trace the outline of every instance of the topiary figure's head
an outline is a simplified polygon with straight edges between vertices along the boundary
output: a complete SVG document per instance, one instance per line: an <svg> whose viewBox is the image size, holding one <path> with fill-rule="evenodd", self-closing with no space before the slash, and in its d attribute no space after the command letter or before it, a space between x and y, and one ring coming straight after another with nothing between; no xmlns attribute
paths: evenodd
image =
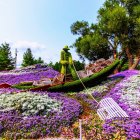
<svg viewBox="0 0 140 140"><path fill-rule="evenodd" d="M68 49L70 48L66 45L67 46L64 46L63 50L66 51L70 50Z"/></svg>

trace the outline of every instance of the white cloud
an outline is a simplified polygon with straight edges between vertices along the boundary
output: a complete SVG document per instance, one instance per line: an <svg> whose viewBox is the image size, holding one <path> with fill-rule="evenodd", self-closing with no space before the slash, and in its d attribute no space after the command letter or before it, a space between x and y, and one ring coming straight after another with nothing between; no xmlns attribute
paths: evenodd
<svg viewBox="0 0 140 140"><path fill-rule="evenodd" d="M54 61L53 52L51 48L50 49L49 45L45 45L38 42L29 41L23 40L14 41L7 39L1 39L0 42L0 44L6 42L10 44L11 52L12 52L12 56L15 57L15 49L17 49L17 65L20 66L22 62L23 58L23 54L26 52L27 48L30 48L34 57L36 58L41 57L45 62L49 63L51 59L53 61Z"/></svg>
<svg viewBox="0 0 140 140"><path fill-rule="evenodd" d="M60 60L60 52L58 48L55 48L49 45L45 45L37 42L27 41L17 41L13 42L11 41L7 41L5 42L9 42L11 49L13 57L15 57L15 50L16 48L18 52L17 55L17 64L18 66L21 65L23 58L23 56L24 52L28 49L26 48L30 48L32 51L33 56L37 59L39 57L40 57L45 61L43 62L49 63L50 61L55 62Z"/></svg>
<svg viewBox="0 0 140 140"><path fill-rule="evenodd" d="M62 51L58 48L60 47L53 48L55 47L51 46L51 44L47 45L45 43L45 45L41 43L37 42L27 41L18 40L20 41L12 41L7 39L6 41L3 41L9 43L10 45L11 50L13 58L14 56L15 58L15 50L16 48L18 52L17 53L17 65L20 66L22 62L23 58L23 54L26 52L27 48L30 48L34 57L37 59L39 57L40 57L45 61L43 62L49 63L50 61L55 62L59 62L60 58L60 51ZM79 57L76 54L74 50L70 50L70 51L72 55L74 60L78 60ZM2 39L0 42L3 43Z"/></svg>
<svg viewBox="0 0 140 140"><path fill-rule="evenodd" d="M17 41L13 43L12 46L13 47L19 49L31 48L32 49L44 49L45 47L46 46L37 42L23 41Z"/></svg>

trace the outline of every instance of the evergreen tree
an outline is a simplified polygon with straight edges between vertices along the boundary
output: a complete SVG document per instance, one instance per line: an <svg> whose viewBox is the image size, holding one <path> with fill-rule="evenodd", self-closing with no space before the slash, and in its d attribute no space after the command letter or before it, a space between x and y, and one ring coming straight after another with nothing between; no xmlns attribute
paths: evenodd
<svg viewBox="0 0 140 140"><path fill-rule="evenodd" d="M53 68L54 65L52 61L50 61L48 65L48 66Z"/></svg>
<svg viewBox="0 0 140 140"><path fill-rule="evenodd" d="M10 70L14 68L14 59L12 58L10 48L8 43L3 43L5 44L1 44L0 49L0 70Z"/></svg>
<svg viewBox="0 0 140 140"><path fill-rule="evenodd" d="M29 66L34 64L34 58L32 52L30 48L27 48L26 52L24 53L23 58L22 66L24 67Z"/></svg>
<svg viewBox="0 0 140 140"><path fill-rule="evenodd" d="M56 62L52 67L53 69L60 72L61 68L61 63L60 62Z"/></svg>
<svg viewBox="0 0 140 140"><path fill-rule="evenodd" d="M39 58L34 60L34 64L40 64L44 63L44 62L40 56Z"/></svg>
<svg viewBox="0 0 140 140"><path fill-rule="evenodd" d="M73 63L74 61L74 65L76 69L76 71L83 70L85 65L85 63L83 62L78 61L74 60Z"/></svg>

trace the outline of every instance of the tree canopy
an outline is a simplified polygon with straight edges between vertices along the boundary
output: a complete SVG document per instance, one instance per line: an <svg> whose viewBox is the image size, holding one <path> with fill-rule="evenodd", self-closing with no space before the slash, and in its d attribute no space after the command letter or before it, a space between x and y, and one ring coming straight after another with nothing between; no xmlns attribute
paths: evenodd
<svg viewBox="0 0 140 140"><path fill-rule="evenodd" d="M26 52L23 54L23 59L22 66L24 67L29 66L34 64L34 58L32 52L30 48L27 48Z"/></svg>
<svg viewBox="0 0 140 140"><path fill-rule="evenodd" d="M73 24L71 27L71 32L75 35L79 35L78 39L76 39L75 43L71 46L76 48L76 52L83 58L86 58L91 61L93 60L93 61L103 57L105 58L109 58L109 55L110 57L112 53L111 52L108 44L106 39L102 39L102 38L99 32L94 30L95 26L94 25L89 26L85 21L81 21L81 23L78 21L74 23ZM83 26L80 28L81 24ZM94 28L92 27L94 26Z"/></svg>
<svg viewBox="0 0 140 140"><path fill-rule="evenodd" d="M34 64L39 64L44 63L44 59L43 61L41 57L39 57L39 58L34 60Z"/></svg>
<svg viewBox="0 0 140 140"><path fill-rule="evenodd" d="M36 64L39 64L44 63L44 62L40 56L38 59L35 59L30 48L27 48L26 52L23 54L23 59L22 66L24 67Z"/></svg>
<svg viewBox="0 0 140 140"><path fill-rule="evenodd" d="M14 59L12 57L9 45L8 43L3 43L2 45L1 43L0 50L0 70L10 70L14 68Z"/></svg>
<svg viewBox="0 0 140 140"><path fill-rule="evenodd" d="M140 1L138 0L106 0L103 5L98 11L97 21L98 21L95 25L93 22L90 26L89 23L85 21L77 21L71 25L71 30L72 34L77 35L78 35L78 37L72 46L76 48L77 53L81 56L86 58L90 60L94 60L98 59L102 57L107 58L112 56L114 58L120 57L119 54L126 54L129 61L129 67L133 68L135 66L134 61L134 57L138 64L140 57ZM122 52L118 52L118 50L120 51ZM120 49L117 48L119 47Z"/></svg>

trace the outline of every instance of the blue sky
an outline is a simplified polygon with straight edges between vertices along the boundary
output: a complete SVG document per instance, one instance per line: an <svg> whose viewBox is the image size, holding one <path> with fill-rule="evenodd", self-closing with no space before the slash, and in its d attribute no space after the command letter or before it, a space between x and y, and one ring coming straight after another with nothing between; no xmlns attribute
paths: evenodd
<svg viewBox="0 0 140 140"><path fill-rule="evenodd" d="M103 5L104 0L48 0L0 0L0 43L6 42L10 43L11 50L14 57L14 51L16 47L18 50L18 65L20 65L22 61L22 57L27 48L30 47L35 57L37 58L41 56L47 64L50 60L54 62L59 61L60 54L60 50L66 45L72 45L77 37L72 35L70 29L71 24L72 24L78 20L80 21L83 20L87 21L90 23L95 23L97 18L97 13L98 9ZM76 54L74 49L69 50L72 54L74 59L78 60L79 59Z"/></svg>

